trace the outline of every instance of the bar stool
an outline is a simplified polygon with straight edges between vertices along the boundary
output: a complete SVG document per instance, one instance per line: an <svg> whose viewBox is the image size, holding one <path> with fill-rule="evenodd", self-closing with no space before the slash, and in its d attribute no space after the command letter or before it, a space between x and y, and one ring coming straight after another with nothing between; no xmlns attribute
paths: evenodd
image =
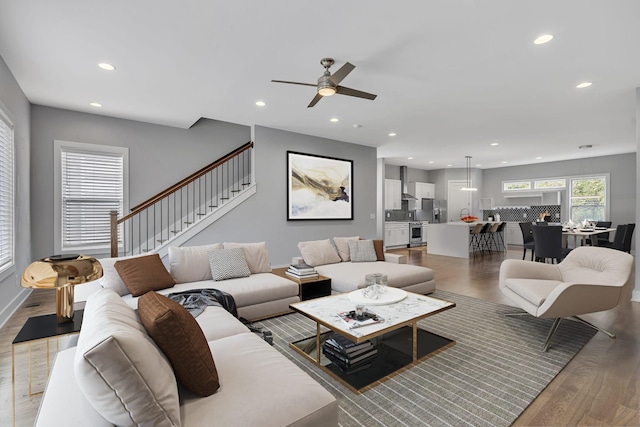
<svg viewBox="0 0 640 427"><path fill-rule="evenodd" d="M497 232L500 225L501 224L496 222L496 223L491 224L487 232L487 238L489 249L490 252L491 250L492 245L495 246L496 251L499 251L498 243L496 237Z"/></svg>
<svg viewBox="0 0 640 427"><path fill-rule="evenodd" d="M479 237L480 237L480 232L483 228L483 224L481 223L477 223L470 231L470 243L469 245L471 250L474 254L481 249Z"/></svg>

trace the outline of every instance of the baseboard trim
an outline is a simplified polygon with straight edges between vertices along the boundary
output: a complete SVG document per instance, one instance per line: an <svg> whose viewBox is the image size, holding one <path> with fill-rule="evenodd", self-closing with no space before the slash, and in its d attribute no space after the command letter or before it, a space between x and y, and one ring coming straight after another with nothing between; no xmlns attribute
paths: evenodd
<svg viewBox="0 0 640 427"><path fill-rule="evenodd" d="M20 292L0 311L0 328L4 327L5 324L31 293L31 289L22 288Z"/></svg>
<svg viewBox="0 0 640 427"><path fill-rule="evenodd" d="M640 302L640 290L634 290L633 292L632 290L632 294L631 301L634 302Z"/></svg>

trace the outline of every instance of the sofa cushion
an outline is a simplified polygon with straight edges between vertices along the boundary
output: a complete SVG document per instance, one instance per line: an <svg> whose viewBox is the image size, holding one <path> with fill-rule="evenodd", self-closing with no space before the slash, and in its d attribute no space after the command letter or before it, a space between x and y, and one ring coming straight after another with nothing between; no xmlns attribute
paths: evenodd
<svg viewBox="0 0 640 427"><path fill-rule="evenodd" d="M235 248L231 249L227 249L217 250L209 253L209 260L213 281L219 281L236 278L247 277L251 274L242 248Z"/></svg>
<svg viewBox="0 0 640 427"><path fill-rule="evenodd" d="M365 274L376 273L386 274L388 278L388 286L392 287L403 288L413 285L429 282L434 280L434 271L426 267L404 264L400 264L378 261L374 263L354 263L352 262L331 264L315 267L319 274L327 277L331 277L332 281L332 289L337 292L350 292L365 287Z"/></svg>
<svg viewBox="0 0 640 427"><path fill-rule="evenodd" d="M351 260L351 262L373 262L377 261L377 256L375 250L374 245L372 240L359 240L357 241L350 241L348 242Z"/></svg>
<svg viewBox="0 0 640 427"><path fill-rule="evenodd" d="M384 247L384 243L383 240L373 240L374 248L376 253L377 261L385 261Z"/></svg>
<svg viewBox="0 0 640 427"><path fill-rule="evenodd" d="M186 393L182 394L183 425L250 426L271 427L294 426L312 426L316 427L337 426L337 403L335 397L295 364L254 334L240 334L210 342L211 351L215 356L221 383L220 391L205 398L190 396Z"/></svg>
<svg viewBox="0 0 640 427"><path fill-rule="evenodd" d="M328 238L324 240L308 241L298 243L298 247L305 262L307 264L314 267L327 264L339 263L342 260Z"/></svg>
<svg viewBox="0 0 640 427"><path fill-rule="evenodd" d="M267 249L266 242L250 243L242 243L224 242L224 249L242 248L244 250L245 258L251 274L264 273L271 273L271 265Z"/></svg>
<svg viewBox="0 0 640 427"><path fill-rule="evenodd" d="M218 375L212 355L203 332L194 318L183 306L165 296L149 291L138 300L138 313L145 329L168 358L180 383L191 392L200 396L208 396L214 393L219 387Z"/></svg>
<svg viewBox="0 0 640 427"><path fill-rule="evenodd" d="M177 382L170 364L164 355L146 332L134 310L126 304L122 300L112 289L102 289L88 297L85 308L82 327L78 341L74 362L74 369L76 380L82 392L94 408L106 419L116 425L134 425L179 426L181 422Z"/></svg>
<svg viewBox="0 0 640 427"><path fill-rule="evenodd" d="M505 286L521 297L528 301L539 308L546 300L549 295L555 288L564 282L553 280L530 279L516 278L510 278L505 281Z"/></svg>
<svg viewBox="0 0 640 427"><path fill-rule="evenodd" d="M114 266L122 280L133 296L139 296L144 294L149 291L170 288L175 285L175 281L168 271L167 271L158 254L151 255L116 261Z"/></svg>
<svg viewBox="0 0 640 427"><path fill-rule="evenodd" d="M334 237L333 242L337 250L340 259L344 262L350 261L350 252L349 241L356 241L360 239L358 235L353 237Z"/></svg>
<svg viewBox="0 0 640 427"><path fill-rule="evenodd" d="M212 279L208 253L212 251L221 249L224 247L219 243L207 245L182 247L169 247L168 251L170 272L177 283L184 283Z"/></svg>

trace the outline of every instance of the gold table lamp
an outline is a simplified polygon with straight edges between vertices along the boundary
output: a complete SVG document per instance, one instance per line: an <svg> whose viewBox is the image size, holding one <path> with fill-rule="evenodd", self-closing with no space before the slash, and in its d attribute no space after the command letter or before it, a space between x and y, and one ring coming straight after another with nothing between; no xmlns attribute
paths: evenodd
<svg viewBox="0 0 640 427"><path fill-rule="evenodd" d="M56 312L58 324L73 321L74 309L74 286L80 284L100 278L103 274L101 264L93 257L83 255L70 254L66 255L54 255L32 263L23 272L21 283L23 287L43 289L56 289Z"/></svg>

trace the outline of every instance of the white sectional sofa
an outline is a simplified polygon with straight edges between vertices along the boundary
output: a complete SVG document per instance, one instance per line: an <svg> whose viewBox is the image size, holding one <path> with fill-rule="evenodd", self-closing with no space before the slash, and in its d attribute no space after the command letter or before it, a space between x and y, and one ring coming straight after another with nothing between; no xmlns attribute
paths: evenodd
<svg viewBox="0 0 640 427"><path fill-rule="evenodd" d="M271 266L265 242L251 243L226 243L184 247L170 247L168 261L169 271L176 285L153 290L164 295L172 293L205 288L214 288L230 294L234 297L239 316L251 320L270 317L289 312L289 304L300 301L298 284L271 273ZM138 257L100 259L103 269L103 277L98 280L76 287L76 302L85 301L89 295L101 288L109 288L115 290L130 307L136 308L138 297L133 296L115 268L115 262L137 259ZM216 250L243 248L250 274L245 277L240 277L224 280L213 281L208 253Z"/></svg>
<svg viewBox="0 0 640 427"><path fill-rule="evenodd" d="M140 316L111 289L101 289L88 297L78 346L58 352L35 423L35 427L137 425L142 426L274 426L337 426L337 403L334 397L294 364L257 336L221 307L211 306L195 319L202 329L217 372L218 390L205 397L197 396L184 388L174 373L175 362L169 357L171 363L146 331Z"/></svg>
<svg viewBox="0 0 640 427"><path fill-rule="evenodd" d="M301 242L297 245L305 263L314 267L320 275L331 278L332 293L339 293L350 292L365 287L365 275L373 273L379 273L387 275L388 281L387 285L420 294L426 294L434 291L436 287L433 269L425 267L406 264L406 257L394 254L384 253L382 241L364 240L356 237L338 237L322 240Z"/></svg>

